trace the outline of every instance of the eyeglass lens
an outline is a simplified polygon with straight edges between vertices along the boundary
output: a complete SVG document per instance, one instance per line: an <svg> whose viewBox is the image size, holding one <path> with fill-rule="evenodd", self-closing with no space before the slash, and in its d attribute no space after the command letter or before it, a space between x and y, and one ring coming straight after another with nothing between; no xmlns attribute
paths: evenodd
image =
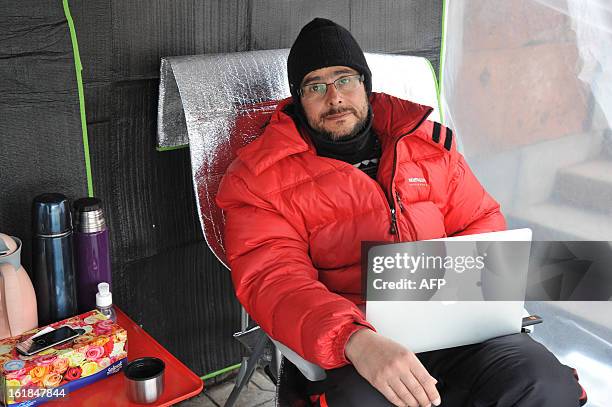
<svg viewBox="0 0 612 407"><path fill-rule="evenodd" d="M348 93L356 89L363 79L362 75L353 75L349 76L345 76L337 79L331 83L320 83L310 84L302 87L302 96L306 98L315 98L324 96L327 92L329 85L334 85L337 91L344 94Z"/></svg>

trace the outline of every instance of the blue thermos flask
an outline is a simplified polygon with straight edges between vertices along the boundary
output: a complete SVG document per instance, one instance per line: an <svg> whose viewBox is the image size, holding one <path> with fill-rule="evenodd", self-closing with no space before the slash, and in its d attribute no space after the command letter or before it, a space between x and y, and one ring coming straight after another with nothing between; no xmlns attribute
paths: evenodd
<svg viewBox="0 0 612 407"><path fill-rule="evenodd" d="M36 294L38 307L39 324L44 325L68 318L77 314L77 306L76 285L73 255L73 239L72 220L69 201L64 195L55 193L48 193L37 196L34 200L32 208L33 232L33 245L32 249L33 261L33 283Z"/></svg>

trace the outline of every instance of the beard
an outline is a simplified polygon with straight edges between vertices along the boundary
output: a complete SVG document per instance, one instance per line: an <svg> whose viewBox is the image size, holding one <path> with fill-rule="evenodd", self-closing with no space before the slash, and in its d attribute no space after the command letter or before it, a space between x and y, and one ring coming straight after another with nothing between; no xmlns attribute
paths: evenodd
<svg viewBox="0 0 612 407"><path fill-rule="evenodd" d="M348 107L346 108L333 108L321 115L317 123L309 123L310 127L321 135L331 140L336 141L346 140L354 137L362 132L366 128L368 120L368 106L363 109L367 113L360 116L355 108ZM327 116L346 112L350 112L358 118L357 122L350 129L338 132L339 131L330 131L323 127L324 120Z"/></svg>

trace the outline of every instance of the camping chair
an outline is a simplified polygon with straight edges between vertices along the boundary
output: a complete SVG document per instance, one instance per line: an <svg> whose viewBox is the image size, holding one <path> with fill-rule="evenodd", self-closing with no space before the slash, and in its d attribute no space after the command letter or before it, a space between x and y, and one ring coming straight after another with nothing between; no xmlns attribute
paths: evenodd
<svg viewBox="0 0 612 407"><path fill-rule="evenodd" d="M175 147L189 143L195 192L201 225L207 244L218 259L227 267L223 238L224 217L214 200L221 180L227 168L236 156L236 151L253 140L261 134L278 101L290 95L286 75L286 61L288 50L277 50L162 58L158 126L158 142L160 147ZM419 57L373 54L366 53L366 57L373 74L373 91L381 91L433 107L434 111L429 118L439 122L439 112L434 72L427 60ZM280 342L273 340L275 350L268 371L277 381L277 405L288 405L300 399L304 380L316 381L325 378L325 371L318 366L305 360ZM259 360L266 350L269 339L258 327L250 328L248 314L242 309L241 330L234 335L251 349L250 357L244 358L233 390L226 404L231 407L239 396L240 391L249 380Z"/></svg>
<svg viewBox="0 0 612 407"><path fill-rule="evenodd" d="M160 148L171 148L189 144L196 198L202 230L207 243L213 253L227 267L223 238L224 217L214 200L221 180L227 168L236 155L236 151L260 135L280 99L290 96L285 70L288 49L224 54L163 58L161 64L160 95L158 113L158 143ZM417 57L365 53L373 75L373 89L434 107L429 119L439 121L438 103L434 70L426 59ZM276 400L279 406L298 405L309 402L302 393L307 380L316 381L325 378L325 371L318 366L305 360L280 342L271 340L275 344L269 371L277 383ZM251 377L270 340L258 327L249 328L249 317L242 308L241 330L234 335L251 349L251 356L244 358L233 390L225 405L233 406L241 390Z"/></svg>

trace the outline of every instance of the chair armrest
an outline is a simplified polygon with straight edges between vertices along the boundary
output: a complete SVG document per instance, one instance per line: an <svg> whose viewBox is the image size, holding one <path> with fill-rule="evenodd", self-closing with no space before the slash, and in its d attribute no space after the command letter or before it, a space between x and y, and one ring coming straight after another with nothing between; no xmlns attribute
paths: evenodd
<svg viewBox="0 0 612 407"><path fill-rule="evenodd" d="M297 367L300 371L308 380L313 381L320 381L326 379L326 374L324 369L319 366L304 359L299 355L295 352L286 346L276 340L272 339L272 341L275 345L280 351L283 356Z"/></svg>

